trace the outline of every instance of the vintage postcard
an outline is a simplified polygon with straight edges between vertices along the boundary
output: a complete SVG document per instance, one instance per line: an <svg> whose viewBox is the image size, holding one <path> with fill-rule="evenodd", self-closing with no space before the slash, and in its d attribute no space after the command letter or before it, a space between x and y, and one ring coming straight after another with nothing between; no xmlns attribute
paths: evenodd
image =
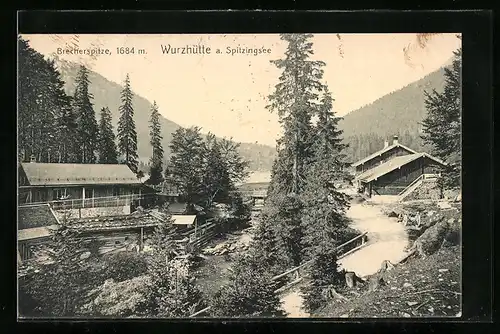
<svg viewBox="0 0 500 334"><path fill-rule="evenodd" d="M462 67L461 34L357 34L292 34L22 34L18 36L18 315L20 319L47 318L381 318L460 317L462 310L461 101Z"/></svg>

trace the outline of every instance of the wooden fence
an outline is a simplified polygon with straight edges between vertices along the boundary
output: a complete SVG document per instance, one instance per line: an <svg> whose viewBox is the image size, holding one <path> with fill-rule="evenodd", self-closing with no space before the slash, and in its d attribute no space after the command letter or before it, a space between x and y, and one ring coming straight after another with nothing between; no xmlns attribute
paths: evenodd
<svg viewBox="0 0 500 334"><path fill-rule="evenodd" d="M276 282L277 286L283 284L283 285L275 290L276 293L282 293L292 287L299 283L303 280L304 276L301 276L301 270L307 267L312 264L312 260L310 260L296 267L290 269L282 273L271 278L271 282ZM346 242L342 244L337 247L338 259L342 258L358 250L363 247L367 245L367 231ZM194 317L207 312L210 310L210 307L203 308L205 309L200 310L189 316L190 317Z"/></svg>

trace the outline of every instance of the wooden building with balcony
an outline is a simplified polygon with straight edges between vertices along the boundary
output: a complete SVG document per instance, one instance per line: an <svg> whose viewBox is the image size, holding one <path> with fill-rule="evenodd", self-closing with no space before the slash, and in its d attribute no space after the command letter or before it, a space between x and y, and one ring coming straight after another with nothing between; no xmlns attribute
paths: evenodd
<svg viewBox="0 0 500 334"><path fill-rule="evenodd" d="M35 203L50 203L55 210L60 206L71 208L80 208L130 205L133 201L141 197L142 183L126 164L81 164L59 163L42 163L30 162L19 164L19 185L18 189L19 199L19 205Z"/></svg>

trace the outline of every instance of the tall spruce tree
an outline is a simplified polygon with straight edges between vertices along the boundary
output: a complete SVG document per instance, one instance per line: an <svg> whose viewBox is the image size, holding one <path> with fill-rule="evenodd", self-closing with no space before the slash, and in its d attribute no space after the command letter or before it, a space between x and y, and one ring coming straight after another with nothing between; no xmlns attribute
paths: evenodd
<svg viewBox="0 0 500 334"><path fill-rule="evenodd" d="M342 143L342 132L338 127L339 118L333 111L333 98L326 86L317 113L317 122L313 129L312 144L314 152L306 177L306 184L303 194L302 202L304 206L302 213L302 228L303 232L302 245L305 258L312 260L311 280L302 290L306 309L311 312L325 301L323 297L325 288L339 284L342 277L337 268L336 246L339 244L339 240L344 240L343 234L348 223L344 213L349 204L349 197L338 190L337 185L350 181L351 177L347 171L346 157L344 153L346 145Z"/></svg>
<svg viewBox="0 0 500 334"><path fill-rule="evenodd" d="M118 150L123 156L125 162L134 173L138 172L137 136L134 118L134 111L132 102L133 98L133 93L131 89L129 76L127 73L125 80L123 89L121 93L121 101L122 103L119 108L120 116L118 126Z"/></svg>
<svg viewBox="0 0 500 334"><path fill-rule="evenodd" d="M99 163L104 164L114 164L118 163L116 146L115 139L115 135L113 130L111 113L108 107L102 107L101 112L99 126L98 149Z"/></svg>
<svg viewBox="0 0 500 334"><path fill-rule="evenodd" d="M158 111L158 107L155 100L151 108L150 125L150 143L152 147L152 155L150 159L150 175L148 181L151 185L156 185L160 184L163 180L163 161L164 153L163 148L161 143L162 139L161 132L160 119L160 115Z"/></svg>
<svg viewBox="0 0 500 334"><path fill-rule="evenodd" d="M276 67L282 71L274 91L269 97L270 104L266 107L271 111L278 114L280 123L284 131L283 137L278 140L277 147L278 155L273 166L271 184L266 205L280 206L285 208L273 218L277 227L277 233L285 248L284 252L288 254L295 264L299 264L301 257L300 241L302 237L302 233L300 225L302 205L300 195L305 188L306 172L314 153L310 138L313 134L312 118L318 111L319 94L325 89L322 80L324 62L311 60L312 50L311 34L282 34L280 38L288 43L284 59L271 61Z"/></svg>
<svg viewBox="0 0 500 334"><path fill-rule="evenodd" d="M431 92L425 92L427 113L427 117L422 121L423 129L423 133L422 138L424 142L432 146L432 153L447 163L447 165L443 170L443 178L440 179L441 186L447 189L458 188L461 184L461 90L462 67L461 64L462 52L461 48L454 52L454 58L451 69L445 67L445 86L444 90L441 94L435 90Z"/></svg>
<svg viewBox="0 0 500 334"><path fill-rule="evenodd" d="M91 101L93 97L89 90L90 81L88 75L88 69L83 65L81 65L77 74L75 81L76 85L73 100L73 106L75 110L77 121L78 140L80 148L79 161L82 163L96 163L96 154L98 133L98 129L96 117L92 102Z"/></svg>

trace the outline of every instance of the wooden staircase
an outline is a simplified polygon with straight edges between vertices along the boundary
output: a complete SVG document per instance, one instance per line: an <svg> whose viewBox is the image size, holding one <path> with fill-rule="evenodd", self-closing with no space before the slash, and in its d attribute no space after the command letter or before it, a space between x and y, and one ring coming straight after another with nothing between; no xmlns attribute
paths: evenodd
<svg viewBox="0 0 500 334"><path fill-rule="evenodd" d="M399 202L404 201L404 199L412 193L418 188L426 181L429 180L433 180L437 179L438 175L434 174L422 174L416 179L412 182L403 190L398 194L398 200Z"/></svg>

